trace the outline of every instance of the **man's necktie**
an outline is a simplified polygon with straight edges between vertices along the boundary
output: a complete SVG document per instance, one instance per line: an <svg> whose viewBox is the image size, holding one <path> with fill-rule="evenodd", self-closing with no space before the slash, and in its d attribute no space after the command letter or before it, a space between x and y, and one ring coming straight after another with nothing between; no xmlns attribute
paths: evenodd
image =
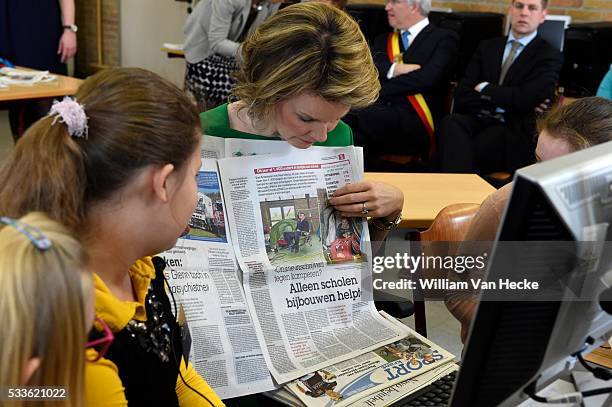
<svg viewBox="0 0 612 407"><path fill-rule="evenodd" d="M404 50L408 50L407 49L409 45L409 35L410 35L409 31L403 31L401 35L403 47Z"/></svg>
<svg viewBox="0 0 612 407"><path fill-rule="evenodd" d="M513 61L520 46L520 41L512 40L511 48L506 58L503 62L501 69L499 80L498 84L502 84L509 69Z"/></svg>

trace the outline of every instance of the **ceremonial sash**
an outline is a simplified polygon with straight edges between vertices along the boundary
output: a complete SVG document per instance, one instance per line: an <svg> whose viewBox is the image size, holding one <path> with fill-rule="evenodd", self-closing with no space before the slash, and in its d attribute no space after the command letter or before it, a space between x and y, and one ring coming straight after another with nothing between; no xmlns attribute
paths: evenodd
<svg viewBox="0 0 612 407"><path fill-rule="evenodd" d="M413 95L407 95L407 99L415 110L419 118L423 124L429 136L430 144L429 155L431 156L436 148L434 133L434 126L433 117L429 108L422 94L421 93ZM387 52L389 60L392 64L398 62L403 63L402 53L400 52L399 41L399 32L389 33L387 45Z"/></svg>

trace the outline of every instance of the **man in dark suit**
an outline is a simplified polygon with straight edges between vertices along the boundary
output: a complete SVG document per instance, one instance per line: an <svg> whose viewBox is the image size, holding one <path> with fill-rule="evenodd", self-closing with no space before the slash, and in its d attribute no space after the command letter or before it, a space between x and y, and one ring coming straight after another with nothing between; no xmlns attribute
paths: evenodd
<svg viewBox="0 0 612 407"><path fill-rule="evenodd" d="M480 43L455 93L454 113L443 119L437 132L439 151L440 169L445 172L474 172L486 174L498 171L511 171L534 162L535 114L540 104L552 100L562 64L562 54L537 35L537 27L545 20L547 0L513 0L508 12L511 26L510 36L485 40Z"/></svg>
<svg viewBox="0 0 612 407"><path fill-rule="evenodd" d="M441 116L452 70L456 62L458 50L458 38L454 32L436 27L429 23L427 16L431 7L431 0L388 0L385 7L390 25L396 32L377 37L372 47L373 57L378 70L382 89L377 103L363 110L350 112L344 119L354 131L356 145L365 146L368 154L389 152L421 155L427 158L437 119Z"/></svg>

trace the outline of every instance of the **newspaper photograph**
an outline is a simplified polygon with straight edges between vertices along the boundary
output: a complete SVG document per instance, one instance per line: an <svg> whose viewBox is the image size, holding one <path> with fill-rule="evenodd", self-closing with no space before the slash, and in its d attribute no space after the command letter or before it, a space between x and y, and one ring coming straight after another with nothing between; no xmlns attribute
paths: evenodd
<svg viewBox="0 0 612 407"><path fill-rule="evenodd" d="M215 160L204 160L198 175L198 202L184 235L178 240L176 246L162 254L167 264L165 275L169 283L171 293L186 318L191 344L184 340L186 348L190 348L189 359L199 373L221 398L230 398L270 390L274 388L248 308L237 272L238 268L228 232L225 212Z"/></svg>
<svg viewBox="0 0 612 407"><path fill-rule="evenodd" d="M311 372L290 383L285 386L308 407L328 407L332 406L341 407L365 398L391 386L417 377L427 372L454 361L454 356L442 348L434 344L411 329L407 336L397 341L377 348L370 352L331 366ZM400 398L416 390L414 386L409 385L398 388L397 394Z"/></svg>
<svg viewBox="0 0 612 407"><path fill-rule="evenodd" d="M360 218L343 218L329 205L328 200L335 190L349 183L359 180L362 172L353 148L315 148L305 150L290 149L284 153L269 155L248 155L218 160L230 233L238 263L243 273L243 284L247 301L271 373L278 383L284 383L324 367L358 355L406 336L406 330L382 318L375 309L371 296L371 271L369 263L367 222Z"/></svg>

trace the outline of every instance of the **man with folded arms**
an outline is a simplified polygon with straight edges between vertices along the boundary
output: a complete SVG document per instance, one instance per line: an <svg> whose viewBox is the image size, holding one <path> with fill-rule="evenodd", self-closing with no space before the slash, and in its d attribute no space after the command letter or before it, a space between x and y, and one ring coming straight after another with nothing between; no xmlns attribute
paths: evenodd
<svg viewBox="0 0 612 407"><path fill-rule="evenodd" d="M367 148L368 155L379 153L397 153L417 155L427 158L433 146L433 138L436 121L442 114L443 107L448 91L451 74L456 62L458 51L458 37L453 31L439 28L430 23L427 16L431 8L431 0L387 0L385 8L387 12L389 25L394 28L395 32L382 35L376 38L372 47L374 61L378 69L382 88L377 103L363 110L350 112L343 120L354 130L355 144Z"/></svg>
<svg viewBox="0 0 612 407"><path fill-rule="evenodd" d="M455 93L454 113L443 119L436 134L438 140L440 168L443 172L473 172L484 174L500 171L512 172L535 161L534 153L535 117L542 103L546 104L552 101L562 63L562 54L538 35L537 30L546 17L547 0L514 0L509 8L508 15L511 26L509 36L485 40L480 43Z"/></svg>

